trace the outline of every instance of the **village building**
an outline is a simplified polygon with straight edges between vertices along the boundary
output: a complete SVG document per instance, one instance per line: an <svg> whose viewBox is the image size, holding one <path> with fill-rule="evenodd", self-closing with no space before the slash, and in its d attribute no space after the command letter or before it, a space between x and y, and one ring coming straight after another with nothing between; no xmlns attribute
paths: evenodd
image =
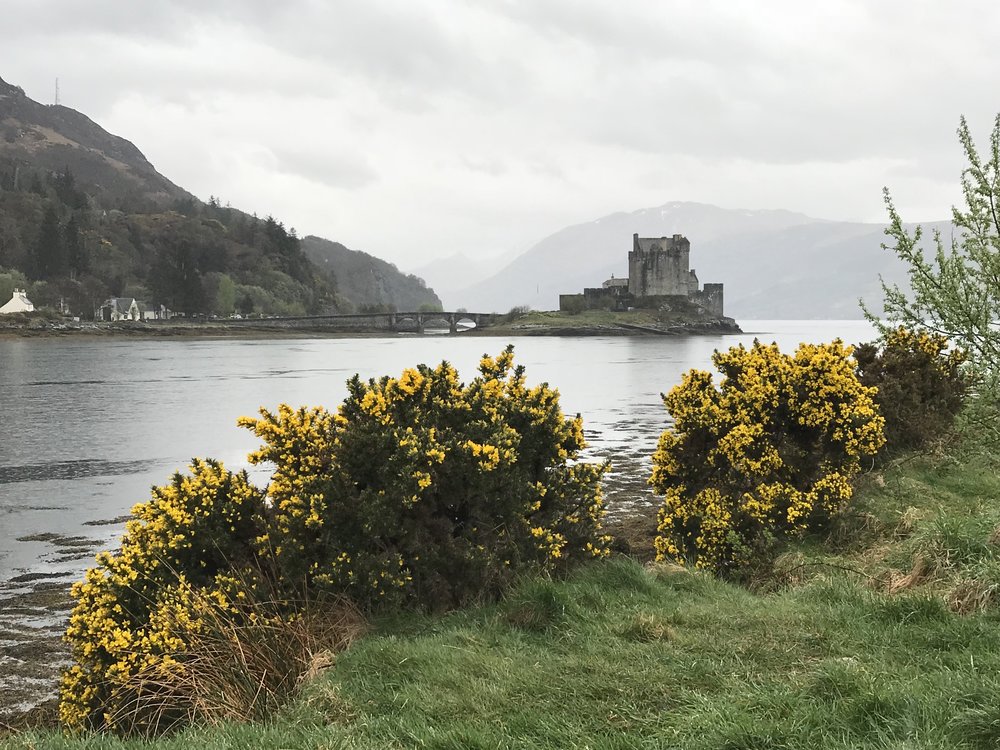
<svg viewBox="0 0 1000 750"><path fill-rule="evenodd" d="M634 233L632 250L628 254L629 274L627 278L612 278L603 282L600 288L585 288L581 294L560 294L560 311L572 312L591 309L621 311L636 308L666 309L677 312L689 311L700 316L723 317L723 283L712 283L701 286L695 270L690 268L690 242L685 236L676 234L671 237L641 238Z"/></svg>
<svg viewBox="0 0 1000 750"><path fill-rule="evenodd" d="M168 320L173 316L172 312L163 305L141 304L140 302L141 319L145 321L156 320Z"/></svg>
<svg viewBox="0 0 1000 750"><path fill-rule="evenodd" d="M0 314L6 314L26 312L31 312L35 309L34 305L27 297L25 289L15 289L13 289L12 298L0 308Z"/></svg>
<svg viewBox="0 0 1000 750"><path fill-rule="evenodd" d="M163 305L156 306L141 302L134 298L117 297L106 300L95 312L95 321L105 322L166 320L172 317L172 313Z"/></svg>
<svg viewBox="0 0 1000 750"><path fill-rule="evenodd" d="M103 303L98 309L95 315L95 320L107 322L132 321L137 321L141 319L141 313L139 304L135 298L110 298Z"/></svg>

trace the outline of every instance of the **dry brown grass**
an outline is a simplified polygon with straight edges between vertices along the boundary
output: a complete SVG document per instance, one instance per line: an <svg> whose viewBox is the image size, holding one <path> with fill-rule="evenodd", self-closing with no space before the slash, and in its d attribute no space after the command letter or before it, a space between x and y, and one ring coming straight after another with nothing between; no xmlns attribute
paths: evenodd
<svg viewBox="0 0 1000 750"><path fill-rule="evenodd" d="M612 549L635 559L641 563L648 563L655 558L654 540L657 535L658 515L658 506L638 508L632 513L605 519L602 530L613 537Z"/></svg>
<svg viewBox="0 0 1000 750"><path fill-rule="evenodd" d="M901 514L895 529L894 534L896 538L906 538L912 535L918 524L927 516L926 511L910 506Z"/></svg>
<svg viewBox="0 0 1000 750"><path fill-rule="evenodd" d="M911 570L905 574L895 570L889 571L886 592L891 595L911 589L927 580L933 571L933 566L922 557L917 557L914 561Z"/></svg>
<svg viewBox="0 0 1000 750"><path fill-rule="evenodd" d="M988 543L992 546L1000 546L1000 526L996 526L990 535L988 539Z"/></svg>
<svg viewBox="0 0 1000 750"><path fill-rule="evenodd" d="M159 666L135 674L126 689L134 698L111 718L112 725L119 727L123 734L159 734L192 724L215 725L232 721L260 721L289 701L303 684L333 666L336 656L367 630L366 622L356 607L345 601L291 606L289 602L253 603L250 614L244 613L237 619L208 600L199 603L200 628L191 638L188 652L178 656L178 665L167 670Z"/></svg>
<svg viewBox="0 0 1000 750"><path fill-rule="evenodd" d="M997 598L997 586L981 580L973 578L959 580L949 593L946 601L950 610L960 615L969 615L986 610L993 606Z"/></svg>

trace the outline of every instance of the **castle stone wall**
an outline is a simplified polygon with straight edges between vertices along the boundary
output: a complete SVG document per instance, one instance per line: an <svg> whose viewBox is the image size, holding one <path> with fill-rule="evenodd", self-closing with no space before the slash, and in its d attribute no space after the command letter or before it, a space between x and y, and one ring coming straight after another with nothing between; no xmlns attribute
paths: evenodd
<svg viewBox="0 0 1000 750"><path fill-rule="evenodd" d="M718 317L723 317L724 303L724 285L721 283L706 283L701 291L697 292L691 296L692 301L712 315Z"/></svg>
<svg viewBox="0 0 1000 750"><path fill-rule="evenodd" d="M579 312L585 310L600 310L623 311L628 309L630 299L624 286L593 288L585 288L582 294L560 294L559 299L559 310L565 312Z"/></svg>
<svg viewBox="0 0 1000 750"><path fill-rule="evenodd" d="M628 254L629 268L629 293L636 297L687 295L689 291L689 265L690 243L683 235L658 238L640 238L637 233L633 235L633 250Z"/></svg>

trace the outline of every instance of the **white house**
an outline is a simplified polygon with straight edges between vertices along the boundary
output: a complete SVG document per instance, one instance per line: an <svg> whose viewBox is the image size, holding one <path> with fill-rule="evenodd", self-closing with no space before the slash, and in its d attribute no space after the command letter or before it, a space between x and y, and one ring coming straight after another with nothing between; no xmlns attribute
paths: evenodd
<svg viewBox="0 0 1000 750"><path fill-rule="evenodd" d="M26 290L15 288L11 299L0 308L0 314L3 314L34 311L34 304L26 297Z"/></svg>
<svg viewBox="0 0 1000 750"><path fill-rule="evenodd" d="M97 311L96 319L101 321L116 322L126 320L141 320L141 315L139 305L137 301L133 298L109 298Z"/></svg>

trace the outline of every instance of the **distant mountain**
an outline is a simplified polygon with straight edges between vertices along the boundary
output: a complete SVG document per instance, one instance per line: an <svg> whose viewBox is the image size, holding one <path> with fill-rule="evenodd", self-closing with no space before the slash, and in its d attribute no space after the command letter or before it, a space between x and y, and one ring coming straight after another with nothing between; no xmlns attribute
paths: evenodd
<svg viewBox="0 0 1000 750"><path fill-rule="evenodd" d="M424 280L414 275L401 273L395 265L360 251L352 250L339 243L314 236L308 236L302 239L302 248L313 264L322 271L330 273L336 281L339 296L343 297L357 310L393 308L400 311L416 311L429 307L440 309L442 302L432 289L428 288Z"/></svg>
<svg viewBox="0 0 1000 750"><path fill-rule="evenodd" d="M862 316L857 301L860 296L878 305L881 298L879 274L891 282L905 282L905 270L892 254L881 249L885 225L829 221L783 210L730 210L700 203L674 202L655 208L613 214L591 222L568 227L540 241L493 276L454 294L457 303L502 311L521 304L538 309L557 309L559 293L570 293L597 286L612 276L628 276L627 255L632 246L632 235L655 237L683 234L691 241L691 264L702 282L725 283L726 314L736 318L853 318ZM948 222L927 225L927 229L948 227Z"/></svg>
<svg viewBox="0 0 1000 750"><path fill-rule="evenodd" d="M453 309L462 305L455 302L457 298L456 293L495 274L504 263L501 259L496 257L480 258L472 258L461 253L457 253L448 257L437 259L417 268L413 272L427 282L442 299L447 309Z"/></svg>
<svg viewBox="0 0 1000 750"><path fill-rule="evenodd" d="M211 200L206 204L161 175L132 143L108 132L79 112L66 107L42 105L26 96L23 90L0 79L0 297L9 298L11 288L26 287L36 306L68 306L72 313L87 317L108 297L134 297L153 307L162 306L191 315L229 315L236 313L298 314L354 310L361 306L416 307L441 303L418 278L406 276L386 262L336 245L337 252L320 253L321 270L308 259L304 242L274 217L259 218ZM319 238L309 238L309 245L335 245Z"/></svg>

